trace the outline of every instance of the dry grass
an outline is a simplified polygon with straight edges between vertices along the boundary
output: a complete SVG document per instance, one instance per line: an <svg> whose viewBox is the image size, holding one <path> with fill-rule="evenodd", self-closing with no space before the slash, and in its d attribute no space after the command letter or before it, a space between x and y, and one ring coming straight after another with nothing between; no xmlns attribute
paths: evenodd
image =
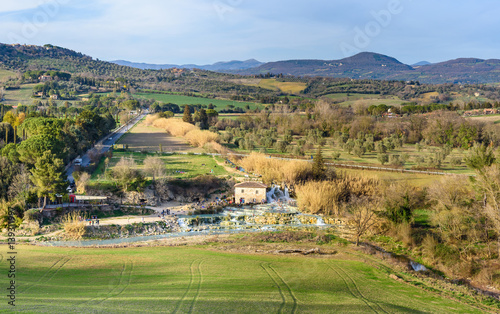
<svg viewBox="0 0 500 314"><path fill-rule="evenodd" d="M343 205L348 203L353 196L370 196L375 195L380 183L376 180L363 177L355 177L348 176L330 181L322 181L318 182L310 181L296 187L296 193L298 205L303 211L315 214L322 213L321 214L343 216Z"/></svg>
<svg viewBox="0 0 500 314"><path fill-rule="evenodd" d="M300 161L286 161L268 158L265 154L252 152L252 154L242 159L239 163L245 170L260 174L264 182L269 184L275 182L291 184L295 184L307 178L312 173L312 164Z"/></svg>
<svg viewBox="0 0 500 314"><path fill-rule="evenodd" d="M210 143L206 143L203 147L207 152L212 153L217 153L222 155L226 157L229 152L229 151L227 148L220 144L216 142L208 142Z"/></svg>
<svg viewBox="0 0 500 314"><path fill-rule="evenodd" d="M219 135L212 132L195 129L188 132L184 135L185 139L193 146L198 147L203 147L208 143L215 142L215 143L219 142Z"/></svg>
<svg viewBox="0 0 500 314"><path fill-rule="evenodd" d="M214 142L217 143L219 142L219 135L215 133L208 131L204 131L191 124L178 119L171 119L159 118L154 116L151 118L146 118L146 124L151 122L153 126L164 130L173 136L178 137L184 137L192 146L197 147L204 147L208 143Z"/></svg>
<svg viewBox="0 0 500 314"><path fill-rule="evenodd" d="M151 124L152 126L154 122L159 119L159 115L157 114L153 115L147 115L144 121L144 124L150 126Z"/></svg>
<svg viewBox="0 0 500 314"><path fill-rule="evenodd" d="M62 218L62 222L64 227L65 233L68 238L75 240L80 240L85 233L85 220L80 220L80 217L84 217L81 212L71 212L66 215Z"/></svg>
<svg viewBox="0 0 500 314"><path fill-rule="evenodd" d="M162 129L166 131L173 136L179 137L183 137L189 132L197 129L197 127L191 124L178 119L169 119L161 118L153 120L153 126Z"/></svg>

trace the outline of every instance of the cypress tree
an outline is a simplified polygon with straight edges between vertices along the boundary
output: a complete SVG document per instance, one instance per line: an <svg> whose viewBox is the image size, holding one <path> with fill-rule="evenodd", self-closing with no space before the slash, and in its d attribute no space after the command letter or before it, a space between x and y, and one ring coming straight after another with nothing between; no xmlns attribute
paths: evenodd
<svg viewBox="0 0 500 314"><path fill-rule="evenodd" d="M193 124L193 119L191 113L190 108L187 104L184 109L183 120L185 122Z"/></svg>
<svg viewBox="0 0 500 314"><path fill-rule="evenodd" d="M318 147L316 154L313 159L313 166L312 170L314 178L314 179L319 180L323 178L325 173L325 166L324 161L320 147Z"/></svg>

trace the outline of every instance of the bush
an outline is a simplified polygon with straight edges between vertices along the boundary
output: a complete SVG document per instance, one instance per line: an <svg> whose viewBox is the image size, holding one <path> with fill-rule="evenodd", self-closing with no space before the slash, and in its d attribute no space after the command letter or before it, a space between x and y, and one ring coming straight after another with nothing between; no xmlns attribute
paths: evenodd
<svg viewBox="0 0 500 314"><path fill-rule="evenodd" d="M65 232L67 237L74 240L80 240L84 236L85 232L85 220L80 212L71 212L64 216L62 220Z"/></svg>
<svg viewBox="0 0 500 314"><path fill-rule="evenodd" d="M27 221L40 221L41 215L40 211L36 209L29 209L31 210L27 210L24 214L24 220Z"/></svg>
<svg viewBox="0 0 500 314"><path fill-rule="evenodd" d="M400 167L404 165L405 162L403 161L399 155L391 155L389 158L389 164Z"/></svg>
<svg viewBox="0 0 500 314"><path fill-rule="evenodd" d="M385 212L384 216L393 223L398 224L411 222L413 215L413 211L424 206L426 197L424 191L409 184L406 182L404 183L394 183L386 186L384 193L384 202Z"/></svg>
<svg viewBox="0 0 500 314"><path fill-rule="evenodd" d="M195 130L190 130L192 131L187 132L184 136L192 146L198 147L202 147L206 144L212 142L219 142L219 135L215 133L213 133L209 131Z"/></svg>

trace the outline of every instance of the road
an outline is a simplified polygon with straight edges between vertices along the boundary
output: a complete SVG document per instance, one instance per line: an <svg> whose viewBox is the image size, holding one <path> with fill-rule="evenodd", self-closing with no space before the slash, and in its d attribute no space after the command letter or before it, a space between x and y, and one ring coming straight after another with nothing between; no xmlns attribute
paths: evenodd
<svg viewBox="0 0 500 314"><path fill-rule="evenodd" d="M82 166L85 167L89 166L90 162L89 152L96 150L100 154L107 152L117 141L121 137L130 129L134 126L143 118L148 114L147 110L146 112L137 117L132 120L127 124L121 127L109 135L100 140L94 147L90 149L81 157L82 161ZM69 182L74 182L72 175L74 168L74 160L68 167L66 173Z"/></svg>

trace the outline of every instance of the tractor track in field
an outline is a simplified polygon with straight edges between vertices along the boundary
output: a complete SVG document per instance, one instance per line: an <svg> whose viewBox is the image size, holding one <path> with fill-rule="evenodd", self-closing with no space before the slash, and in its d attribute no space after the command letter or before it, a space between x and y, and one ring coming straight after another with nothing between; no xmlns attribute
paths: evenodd
<svg viewBox="0 0 500 314"><path fill-rule="evenodd" d="M270 263L261 263L260 265L271 279L274 283L277 288L282 299L282 302L279 309L278 313L282 313L284 309L287 304L287 300L286 294L287 293L293 301L291 313L295 313L297 311L298 303L297 299L294 294L293 291L288 284L278 272L272 267ZM284 292L286 289L286 293ZM284 286L284 288L281 287Z"/></svg>
<svg viewBox="0 0 500 314"><path fill-rule="evenodd" d="M51 276L45 280L43 282L47 282L51 280L62 268L67 263L72 259L72 257L64 256L63 256L51 265L47 271L36 281L27 287L23 290L18 293L21 294L26 292L32 288L38 285L42 282L42 280L48 276Z"/></svg>
<svg viewBox="0 0 500 314"><path fill-rule="evenodd" d="M101 304L109 299L114 298L120 295L130 286L131 280L131 276L134 268L134 264L133 261L129 260L128 262L129 266L127 269L127 265L125 262L125 271L123 269L120 276L120 277L119 283L110 293L104 298L99 302L95 303L97 304ZM122 280L127 280L126 281L125 285L122 284ZM124 276L123 274L126 270L126 273L128 273ZM128 278L126 279L123 278L126 276ZM112 291L117 290L114 292Z"/></svg>
<svg viewBox="0 0 500 314"><path fill-rule="evenodd" d="M379 304L370 300L363 295L355 281L343 268L339 266L332 263L325 262L328 268L332 270L343 280L345 285L349 291L352 296L362 301L375 313L383 312L384 313L389 313L382 308Z"/></svg>
<svg viewBox="0 0 500 314"><path fill-rule="evenodd" d="M197 284L196 293L191 304L189 311L189 313L192 313L195 305L199 296L201 290L201 286L203 281L203 277L201 269L201 266L203 262L203 260L198 263L198 268L197 266L199 276Z"/></svg>
<svg viewBox="0 0 500 314"><path fill-rule="evenodd" d="M273 282L278 289L280 295L282 299L282 302L278 311L278 313L282 313L282 311L286 303L286 300L282 290L279 284L278 283L271 274L269 270L264 266L264 263L261 263L260 265L262 269L266 272L269 277Z"/></svg>
<svg viewBox="0 0 500 314"><path fill-rule="evenodd" d="M195 285L195 277L198 277L196 285L196 291L191 302L188 312L191 313L193 310L200 292L201 290L202 279L201 265L203 262L203 260L194 260L190 266L190 280L187 288L180 300L178 302L175 309L172 313L178 313L183 304L193 289L193 285Z"/></svg>
<svg viewBox="0 0 500 314"><path fill-rule="evenodd" d="M104 302L109 299L116 297L124 292L129 286L131 282L131 276L134 268L134 264L130 259L128 262L124 262L119 275L118 283L111 288L104 296L97 296L95 297L77 304L75 306L82 306L91 303L91 306L95 304L96 305L102 304ZM124 284L125 280L127 282ZM127 277L127 279L123 278Z"/></svg>

